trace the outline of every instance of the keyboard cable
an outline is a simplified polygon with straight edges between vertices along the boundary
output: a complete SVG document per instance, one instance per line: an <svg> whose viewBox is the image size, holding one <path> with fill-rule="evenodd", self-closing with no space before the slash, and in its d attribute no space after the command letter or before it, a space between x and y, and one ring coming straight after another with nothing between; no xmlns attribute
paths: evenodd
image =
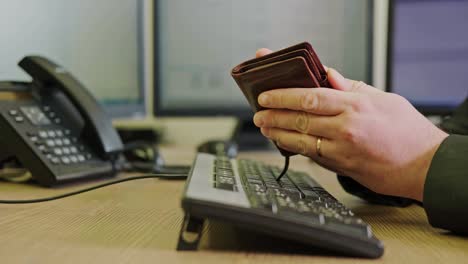
<svg viewBox="0 0 468 264"><path fill-rule="evenodd" d="M82 189L54 196L35 199L19 200L0 200L0 204L25 204L38 203L56 200L75 195L87 192L108 186L130 181L153 178L166 179L172 180L175 179L182 179L187 177L187 175L161 174L151 174L147 175L144 175L126 178L116 180L100 184Z"/></svg>
<svg viewBox="0 0 468 264"><path fill-rule="evenodd" d="M278 183L284 175L285 175L288 170L289 166L290 156L285 156L285 160L284 167L282 171L278 177L277 176L276 180Z"/></svg>

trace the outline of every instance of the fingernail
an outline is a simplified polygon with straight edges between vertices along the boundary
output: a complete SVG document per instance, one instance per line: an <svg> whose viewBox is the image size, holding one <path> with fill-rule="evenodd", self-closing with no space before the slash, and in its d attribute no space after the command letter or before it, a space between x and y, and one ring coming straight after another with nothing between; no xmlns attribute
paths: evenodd
<svg viewBox="0 0 468 264"><path fill-rule="evenodd" d="M270 100L270 96L269 96L265 94L261 94L258 99L259 104L263 106L267 106L268 105Z"/></svg>
<svg viewBox="0 0 468 264"><path fill-rule="evenodd" d="M254 115L254 124L258 127L259 127L263 126L264 122L263 117L261 116L262 115L258 113Z"/></svg>
<svg viewBox="0 0 468 264"><path fill-rule="evenodd" d="M269 137L270 135L270 129L266 128L261 128L261 132L265 137Z"/></svg>

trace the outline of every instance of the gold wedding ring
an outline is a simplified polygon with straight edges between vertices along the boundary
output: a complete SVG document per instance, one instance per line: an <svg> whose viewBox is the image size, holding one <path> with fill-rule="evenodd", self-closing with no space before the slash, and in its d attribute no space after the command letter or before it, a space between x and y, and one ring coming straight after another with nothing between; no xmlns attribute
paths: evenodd
<svg viewBox="0 0 468 264"><path fill-rule="evenodd" d="M322 141L322 137L318 137L316 143L316 152L318 156L318 157L322 157L321 148Z"/></svg>

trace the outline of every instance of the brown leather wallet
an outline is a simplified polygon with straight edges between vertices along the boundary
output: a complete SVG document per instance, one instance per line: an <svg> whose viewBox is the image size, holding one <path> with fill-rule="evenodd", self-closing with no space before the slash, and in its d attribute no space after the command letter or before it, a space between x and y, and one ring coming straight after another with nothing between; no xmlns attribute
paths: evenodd
<svg viewBox="0 0 468 264"><path fill-rule="evenodd" d="M301 88L330 87L327 77L327 73L314 50L309 43L305 42L269 54L262 57L246 61L233 68L231 74L234 79L244 94L252 108L256 112L263 109L258 103L257 99L260 94L265 91L280 88Z"/></svg>
<svg viewBox="0 0 468 264"><path fill-rule="evenodd" d="M262 57L246 61L233 68L231 74L247 99L252 108L255 112L265 109L258 104L258 96L264 91L281 88L301 88L330 87L327 77L327 73L320 61L317 55L309 43L305 42L269 54ZM291 156L293 154L279 148L283 155Z"/></svg>

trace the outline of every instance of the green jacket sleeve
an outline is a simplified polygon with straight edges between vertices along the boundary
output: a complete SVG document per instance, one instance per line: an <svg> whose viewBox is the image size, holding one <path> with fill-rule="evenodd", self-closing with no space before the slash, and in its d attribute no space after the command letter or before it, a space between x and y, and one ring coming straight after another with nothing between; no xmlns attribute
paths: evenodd
<svg viewBox="0 0 468 264"><path fill-rule="evenodd" d="M452 134L468 135L468 99L467 97L463 104L458 107L455 110L452 116L446 119L440 124L440 128L447 132L447 133Z"/></svg>
<svg viewBox="0 0 468 264"><path fill-rule="evenodd" d="M442 142L433 159L427 176L424 188L423 204L429 221L432 226L449 230L457 233L468 234L468 136L458 135L451 135Z"/></svg>
<svg viewBox="0 0 468 264"><path fill-rule="evenodd" d="M441 128L451 134L442 143L433 158L426 180L424 188L423 204L430 223L434 226L460 233L468 234L468 97L463 104L457 108L450 119L446 119L441 125Z"/></svg>

